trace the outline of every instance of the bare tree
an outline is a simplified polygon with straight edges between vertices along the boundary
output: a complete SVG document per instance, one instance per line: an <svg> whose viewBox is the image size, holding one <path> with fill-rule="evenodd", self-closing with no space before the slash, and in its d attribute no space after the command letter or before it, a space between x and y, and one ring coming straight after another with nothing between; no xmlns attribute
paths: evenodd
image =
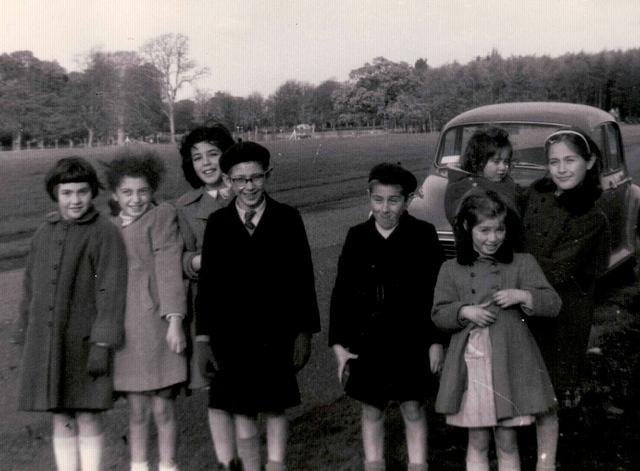
<svg viewBox="0 0 640 471"><path fill-rule="evenodd" d="M160 77L163 93L163 99L165 106L164 112L169 120L171 142L175 143L175 123L174 112L177 94L183 85L192 83L209 72L206 67L198 68L196 62L188 58L189 48L189 38L181 34L168 33L152 39L145 43L141 49L142 56L154 66L160 73Z"/></svg>

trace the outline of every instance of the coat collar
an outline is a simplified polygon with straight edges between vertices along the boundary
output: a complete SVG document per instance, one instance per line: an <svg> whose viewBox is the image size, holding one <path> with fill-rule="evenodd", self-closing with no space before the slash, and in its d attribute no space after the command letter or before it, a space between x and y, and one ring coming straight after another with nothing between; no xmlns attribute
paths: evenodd
<svg viewBox="0 0 640 471"><path fill-rule="evenodd" d="M99 214L99 213L92 204L88 211L79 219L67 220L63 219L59 211L55 211L51 212L46 215L46 221L52 224L55 224L59 222L65 222L69 224L83 224L88 223L94 220Z"/></svg>

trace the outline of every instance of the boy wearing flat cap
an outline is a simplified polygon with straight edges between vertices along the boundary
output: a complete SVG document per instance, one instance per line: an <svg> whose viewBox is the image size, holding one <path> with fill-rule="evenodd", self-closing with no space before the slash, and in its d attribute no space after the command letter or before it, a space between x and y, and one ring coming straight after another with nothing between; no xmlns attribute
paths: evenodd
<svg viewBox="0 0 640 471"><path fill-rule="evenodd" d="M381 471L385 469L384 454L384 411L390 400L399 403L405 426L410 471L427 471L427 424L423 401L426 396L429 384L438 384L434 374L440 371L443 358L442 340L430 317L434 289L443 254L433 225L415 218L405 211L418 183L412 173L396 164L382 163L372 168L369 177L369 196L371 216L367 221L350 228L339 259L337 276L331 300L330 313L329 344L333 349L338 363L338 376L343 383L346 394L362 404L362 430L366 471Z"/></svg>
<svg viewBox="0 0 640 471"><path fill-rule="evenodd" d="M320 330L319 316L310 248L301 216L296 209L273 200L265 193L265 184L271 172L269 151L259 144L246 141L235 144L222 154L219 163L225 179L237 196L228 206L210 214L203 239L202 264L198 283L197 314L198 352L201 370L212 377L209 401L209 408L232 415L235 422L238 452L245 471L259 471L261 467L257 415L262 413L266 418L268 453L267 471L284 470L287 433L286 409L301 403L296 374L309 360L311 335Z"/></svg>

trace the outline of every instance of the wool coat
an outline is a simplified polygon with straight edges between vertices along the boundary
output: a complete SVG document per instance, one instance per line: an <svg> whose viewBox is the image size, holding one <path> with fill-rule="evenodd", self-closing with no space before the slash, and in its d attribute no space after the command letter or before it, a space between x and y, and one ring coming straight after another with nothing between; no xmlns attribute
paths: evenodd
<svg viewBox="0 0 640 471"><path fill-rule="evenodd" d="M219 191L215 199L203 187L188 192L181 196L176 202L180 232L185 244L182 260L183 274L187 280L187 315L184 321L185 330L189 332L187 350L187 356L189 360L189 376L188 385L190 389L197 389L206 386L209 382L202 376L197 363L197 359L194 354L195 326L195 301L197 294L197 285L198 273L192 269L192 261L194 257L201 254L205 228L209 215L228 204L231 200L228 191Z"/></svg>
<svg viewBox="0 0 640 471"><path fill-rule="evenodd" d="M556 317L561 307L561 299L550 285L533 256L515 253L512 263L501 263L485 258L479 258L471 265L461 265L454 259L445 262L439 273L434 295L432 318L436 326L452 334L444 364L436 404L436 411L445 414L456 414L460 407L463 393L467 386L467 374L464 353L470 330L476 327L470 322L459 322L459 310L466 305L478 305L490 300L494 292L504 289L515 288L529 291L532 296L532 309L525 313L521 307L515 306L503 309L494 304L489 308L497 314L497 320L488 327L492 346L492 356L493 386L497 419L501 420L525 415L533 415L544 412L557 405L552 385L537 345L523 318L531 316Z"/></svg>
<svg viewBox="0 0 640 471"><path fill-rule="evenodd" d="M529 325L540 347L555 388L559 393L577 386L583 369L594 311L595 281L607 269L610 250L608 221L603 212L594 205L594 199L588 195L573 194L575 204L564 204L563 200L555 195L555 186L546 178L531 185L525 200L523 223L524 227L524 249L535 256L550 283L562 298L563 308L557 319L529 319Z"/></svg>
<svg viewBox="0 0 640 471"><path fill-rule="evenodd" d="M181 262L183 243L178 230L177 215L173 206L164 203L152 208L131 223L123 227L121 218L117 216L113 219L119 225L125 242L128 259L128 280L125 322L125 341L123 347L116 352L114 366L114 387L116 391L139 392L161 389L184 382L187 377L187 364L185 355L172 352L166 341L168 325L167 314L173 313L186 314L186 296L182 276Z"/></svg>
<svg viewBox="0 0 640 471"><path fill-rule="evenodd" d="M293 363L293 342L300 332L314 333L319 331L320 325L311 254L302 218L297 210L266 196L266 208L252 235L245 227L239 216L234 199L228 206L210 215L205 232L202 253L202 268L199 275L196 308L196 326L198 334L209 335L211 348L220 369L212 381L212 391L220 395L220 402L209 403L235 413L279 410L299 404L300 398Z"/></svg>
<svg viewBox="0 0 640 471"><path fill-rule="evenodd" d="M523 189L513 181L513 179L509 176L499 182L493 182L482 176L474 175L458 169L448 169L448 176L449 181L445 191L445 199L444 201L446 218L452 225L460 203L465 195L471 190L475 188L493 191L497 193L511 210L519 217L521 201L523 197Z"/></svg>
<svg viewBox="0 0 640 471"><path fill-rule="evenodd" d="M27 411L46 411L82 409L91 410L103 410L112 407L112 388L113 378L111 373L93 379L87 372L87 362L91 345L97 343L107 344L112 349L122 344L127 281L126 252L120 232L110 221L92 208L78 220L63 220L58 212L51 213L33 236L24 277L24 292L16 325L14 339L24 342L22 361L19 400L19 409Z"/></svg>
<svg viewBox="0 0 640 471"><path fill-rule="evenodd" d="M349 229L339 260L337 276L331 299L330 312L329 345L339 344L360 356L353 363L347 391L353 391L359 400L378 397L380 401L392 399L419 400L425 395L428 382L433 380L429 372L428 349L434 343L444 343L444 336L431 322L430 315L436 278L444 257L433 225L419 220L405 212L393 232L386 239L377 231L374 217ZM374 390L360 391L366 387ZM402 397L409 394L417 397Z"/></svg>

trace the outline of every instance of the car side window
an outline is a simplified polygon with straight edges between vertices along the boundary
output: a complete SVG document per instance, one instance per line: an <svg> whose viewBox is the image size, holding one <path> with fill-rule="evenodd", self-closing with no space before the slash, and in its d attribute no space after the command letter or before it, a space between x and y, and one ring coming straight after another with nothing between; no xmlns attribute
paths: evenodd
<svg viewBox="0 0 640 471"><path fill-rule="evenodd" d="M614 171L619 169L622 165L622 160L619 131L618 128L611 123L605 123L602 127L602 144L601 148L605 151L604 162L606 171Z"/></svg>

